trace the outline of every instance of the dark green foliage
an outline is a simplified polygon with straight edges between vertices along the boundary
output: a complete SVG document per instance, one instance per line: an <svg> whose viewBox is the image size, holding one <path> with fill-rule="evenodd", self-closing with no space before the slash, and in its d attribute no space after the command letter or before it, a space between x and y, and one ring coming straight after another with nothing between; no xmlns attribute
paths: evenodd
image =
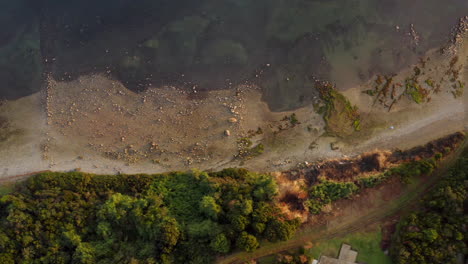
<svg viewBox="0 0 468 264"><path fill-rule="evenodd" d="M230 250L230 242L226 237L224 234L218 234L215 238L215 239L211 241L210 246L214 251L221 253L228 253Z"/></svg>
<svg viewBox="0 0 468 264"><path fill-rule="evenodd" d="M336 200L349 197L359 189L354 183L350 182L343 183L339 182L323 181L316 185L315 185L310 189L309 194L310 199L305 203L309 207L309 211L313 214L317 214L321 212L322 207Z"/></svg>
<svg viewBox="0 0 468 264"><path fill-rule="evenodd" d="M380 175L376 175L378 176L373 176L359 179L358 182L359 186L363 188L370 188L374 187L378 185L384 181L384 178Z"/></svg>
<svg viewBox="0 0 468 264"><path fill-rule="evenodd" d="M389 169L383 176L388 176L390 175L395 176L399 176L403 182L408 182L411 178L416 176L430 174L435 169L436 165L435 159L428 159L424 160L414 161L407 163L405 163L397 167Z"/></svg>
<svg viewBox="0 0 468 264"><path fill-rule="evenodd" d="M251 252L257 248L258 248L259 244L255 236L251 235L246 232L242 232L238 239L236 243L237 247L248 252Z"/></svg>
<svg viewBox="0 0 468 264"><path fill-rule="evenodd" d="M211 196L204 196L201 201L200 204L200 211L204 213L207 216L215 220L217 219L218 215L221 211L221 207L217 204L215 198Z"/></svg>
<svg viewBox="0 0 468 264"><path fill-rule="evenodd" d="M408 183L412 177L415 177L421 175L426 175L432 173L437 166L436 162L442 158L442 154L438 153L434 155L434 158L428 159L423 160L413 161L399 165L398 167L394 167L389 169L383 173L373 176L358 179L356 183L361 188L371 188L379 185L384 182L391 177L396 176L404 183Z"/></svg>
<svg viewBox="0 0 468 264"><path fill-rule="evenodd" d="M443 158L443 154L441 153L436 153L434 157L436 161L438 161L442 159Z"/></svg>
<svg viewBox="0 0 468 264"><path fill-rule="evenodd" d="M0 198L0 263L206 263L210 263L217 254L225 254L236 248L251 251L259 246L259 239L265 238L265 231L271 223L278 221L287 225L288 229L281 234L280 239L290 238L297 227L294 221L286 221L273 201L278 188L271 176L255 174L242 169L227 169L219 172L208 174L204 172L176 173L153 175L94 175L77 172L67 173L43 173L29 179L15 192Z"/></svg>
<svg viewBox="0 0 468 264"><path fill-rule="evenodd" d="M268 240L274 242L279 240L284 241L288 240L294 235L295 231L300 224L300 222L296 221L283 221L276 219L272 219L268 224L266 230L265 229L265 234Z"/></svg>
<svg viewBox="0 0 468 264"><path fill-rule="evenodd" d="M397 264L410 263L458 263L457 258L458 254L467 254L468 248L467 249L468 238L466 235L466 225L467 221L466 212L466 206L468 194L468 159L466 156L461 158L458 162L447 174L435 188L423 200L422 206L419 210L404 218L399 224L391 249L391 254Z"/></svg>

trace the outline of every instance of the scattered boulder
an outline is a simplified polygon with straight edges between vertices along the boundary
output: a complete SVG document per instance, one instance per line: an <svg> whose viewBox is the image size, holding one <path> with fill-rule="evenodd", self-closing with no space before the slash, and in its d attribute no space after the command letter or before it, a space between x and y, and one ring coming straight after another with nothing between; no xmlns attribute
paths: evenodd
<svg viewBox="0 0 468 264"><path fill-rule="evenodd" d="M333 142L329 144L331 145L330 146L331 150L339 150L339 145L338 147L337 142Z"/></svg>

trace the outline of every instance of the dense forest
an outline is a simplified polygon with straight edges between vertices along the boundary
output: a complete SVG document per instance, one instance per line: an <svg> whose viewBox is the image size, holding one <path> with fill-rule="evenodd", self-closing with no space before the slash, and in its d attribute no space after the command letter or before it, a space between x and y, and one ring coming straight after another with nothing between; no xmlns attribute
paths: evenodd
<svg viewBox="0 0 468 264"><path fill-rule="evenodd" d="M392 247L391 252L396 264L411 263L465 263L464 259L468 253L467 242L468 244L467 229L468 218L466 213L468 192L468 148L453 168L451 168L433 190L423 199L422 206L415 212L407 216L399 223Z"/></svg>
<svg viewBox="0 0 468 264"><path fill-rule="evenodd" d="M277 186L271 176L252 173L242 169L226 169L215 173L198 172L161 174L153 175L95 175L78 172L64 173L43 173L30 178L18 186L14 192L0 198L0 263L208 263L212 262L216 256L238 250L253 251L263 239L274 241L290 239L299 225L299 220L287 220L272 201L277 193Z"/></svg>

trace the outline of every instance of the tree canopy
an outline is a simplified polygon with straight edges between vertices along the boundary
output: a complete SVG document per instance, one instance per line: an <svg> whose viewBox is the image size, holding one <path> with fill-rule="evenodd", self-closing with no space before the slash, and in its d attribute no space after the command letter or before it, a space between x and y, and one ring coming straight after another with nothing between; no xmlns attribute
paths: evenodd
<svg viewBox="0 0 468 264"><path fill-rule="evenodd" d="M18 187L16 191L0 198L0 263L7 263L204 263L210 263L216 255L225 254L237 249L251 251L258 247L262 239L285 240L290 238L298 226L297 221L287 220L273 202L278 188L271 176L252 173L242 169L227 169L219 172L211 173L196 171L185 173L178 172L150 175L95 175L78 172L64 173L45 172L30 178Z"/></svg>
<svg viewBox="0 0 468 264"><path fill-rule="evenodd" d="M456 257L466 255L468 251L468 238L466 230L466 224L468 221L466 214L466 206L468 194L468 156L466 150L465 153L451 170L447 172L442 179L432 191L423 199L422 206L416 211L405 217L399 224L394 239L391 250L393 258L397 264L410 263L459 263Z"/></svg>

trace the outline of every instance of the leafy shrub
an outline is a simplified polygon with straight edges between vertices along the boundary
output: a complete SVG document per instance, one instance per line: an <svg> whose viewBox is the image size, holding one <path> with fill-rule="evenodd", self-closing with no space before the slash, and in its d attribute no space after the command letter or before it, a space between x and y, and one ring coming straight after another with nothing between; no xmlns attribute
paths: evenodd
<svg viewBox="0 0 468 264"><path fill-rule="evenodd" d="M305 204L309 207L309 211L313 214L317 214L320 213L323 206L328 204L339 199L346 198L350 197L353 193L357 192L359 188L354 183L350 182L341 183L339 182L323 181L318 184L313 186L312 187L309 192L309 201Z"/></svg>
<svg viewBox="0 0 468 264"><path fill-rule="evenodd" d="M358 180L358 184L363 188L371 188L376 186L383 182L384 178L383 175L376 175L378 176L373 176L369 177L361 178Z"/></svg>

